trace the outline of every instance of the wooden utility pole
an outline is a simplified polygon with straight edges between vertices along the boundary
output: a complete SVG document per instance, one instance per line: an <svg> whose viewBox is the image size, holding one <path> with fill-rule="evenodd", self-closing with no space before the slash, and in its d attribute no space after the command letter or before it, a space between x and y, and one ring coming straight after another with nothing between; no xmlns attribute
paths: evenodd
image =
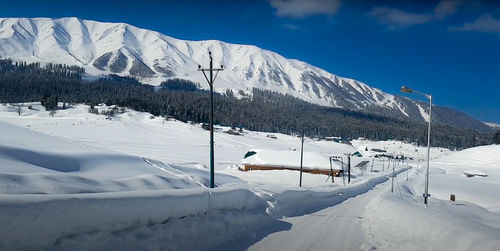
<svg viewBox="0 0 500 251"><path fill-rule="evenodd" d="M214 112L213 103L213 85L214 81L217 76L218 72L223 70L223 66L222 64L220 68L213 68L213 61L212 57L211 52L209 52L209 56L210 60L208 69L202 68L201 69L201 65L198 65L198 70L203 72L204 75L210 87L210 188L214 188L214 148L213 127L213 116ZM205 72L208 71L209 73L209 79L207 76ZM215 78L213 75L214 70L216 73Z"/></svg>

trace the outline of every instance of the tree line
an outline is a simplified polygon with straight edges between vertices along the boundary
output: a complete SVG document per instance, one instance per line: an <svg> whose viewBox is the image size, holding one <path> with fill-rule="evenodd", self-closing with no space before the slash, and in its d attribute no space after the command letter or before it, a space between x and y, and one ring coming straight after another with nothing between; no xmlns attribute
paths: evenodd
<svg viewBox="0 0 500 251"><path fill-rule="evenodd" d="M54 102L79 103L94 105L101 103L126 107L156 115L173 117L179 120L208 123L210 100L208 91L199 89L200 85L187 80L177 79L167 80L158 87L141 84L136 78L111 75L91 81L82 80L85 73L83 68L61 65L42 66L38 64L14 63L9 60L0 60L0 102L43 102L53 108ZM348 139L363 137L373 140L384 140L391 139L415 142L425 146L427 138L427 124L377 115L370 113L315 105L291 96L265 90L253 89L252 95L236 99L232 92L214 95L214 122L218 124L268 132L278 132L293 135L304 131L306 135L313 137L339 136ZM432 145L450 148L463 148L492 143L492 136L475 131L436 123L432 129Z"/></svg>

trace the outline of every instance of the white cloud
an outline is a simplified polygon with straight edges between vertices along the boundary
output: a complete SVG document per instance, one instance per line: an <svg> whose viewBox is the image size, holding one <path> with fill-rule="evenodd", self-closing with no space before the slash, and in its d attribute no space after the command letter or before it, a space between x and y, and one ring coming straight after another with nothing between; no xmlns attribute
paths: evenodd
<svg viewBox="0 0 500 251"><path fill-rule="evenodd" d="M453 0L443 0L438 3L438 4L434 9L434 13L436 18L440 20L450 15L452 15L457 12L458 6L463 3L461 1Z"/></svg>
<svg viewBox="0 0 500 251"><path fill-rule="evenodd" d="M451 27L450 30L459 31L476 31L481 32L496 33L500 33L500 20L493 18L491 15L487 14L480 17L475 21L471 23L465 23L463 26L459 27Z"/></svg>
<svg viewBox="0 0 500 251"><path fill-rule="evenodd" d="M271 6L276 9L276 15L280 17L303 18L308 16L319 15L327 15L331 16L335 15L338 11L342 4L340 0L270 0Z"/></svg>
<svg viewBox="0 0 500 251"><path fill-rule="evenodd" d="M433 20L433 16L429 14L418 14L408 13L397 9L391 8L375 7L368 15L378 20L382 24L386 25L393 29L401 28L410 26L414 25L423 24L429 22Z"/></svg>
<svg viewBox="0 0 500 251"><path fill-rule="evenodd" d="M292 24L283 24L283 27L290 30L298 30L302 29L300 26Z"/></svg>
<svg viewBox="0 0 500 251"><path fill-rule="evenodd" d="M375 7L372 10L368 15L376 19L380 23L388 26L389 28L394 29L409 27L410 26L423 24L443 19L447 17L456 13L459 6L464 2L461 0L442 0L435 6L432 12L431 11L424 13L411 13L400 10L395 8Z"/></svg>

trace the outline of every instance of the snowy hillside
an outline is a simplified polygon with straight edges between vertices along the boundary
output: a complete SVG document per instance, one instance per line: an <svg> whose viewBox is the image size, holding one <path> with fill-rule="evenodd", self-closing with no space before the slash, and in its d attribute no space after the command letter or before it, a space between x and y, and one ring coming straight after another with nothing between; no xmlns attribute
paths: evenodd
<svg viewBox="0 0 500 251"><path fill-rule="evenodd" d="M220 93L230 88L238 96L250 94L253 88L265 89L291 95L315 104L358 110L362 109L373 113L425 121L428 116L426 106L406 98L389 94L358 81L337 76L299 60L289 59L273 52L249 45L231 44L215 40L199 41L189 41L176 39L153 31L142 29L123 23L106 23L70 18L51 19L47 18L0 18L0 56L20 61L61 63L80 66L86 69L88 76L96 76L112 73L139 77L143 82L158 85L165 79L174 78L188 79L200 83L202 87L207 88L203 75L197 71L198 65L207 66L209 60L207 51L211 51L214 57L215 65L224 65L225 71L219 75L215 88ZM457 126L487 131L491 129L464 114L446 109L437 108L435 120Z"/></svg>
<svg viewBox="0 0 500 251"><path fill-rule="evenodd" d="M0 168L0 194L19 194L48 193L53 194L111 192L119 191L193 188L203 186L179 171L160 162L152 160L81 145L65 140L34 132L26 129L0 122L0 127L4 133L2 133L0 148L0 158L2 162L2 168Z"/></svg>
<svg viewBox="0 0 500 251"><path fill-rule="evenodd" d="M432 147L430 191L432 195L428 209L422 205L424 147L397 141L380 141L354 140L351 145L306 138L304 146L307 152L322 157L360 151L367 156L376 149L415 158L413 162L377 160L371 168L362 169L354 166L359 160L375 160L371 157L352 157L351 184L344 184L342 177L334 177L334 184L323 175L304 174L302 188L297 187L299 172L284 170L243 172L237 169L247 151L255 148L269 157L282 161L298 162L300 139L289 135L242 130L241 135L225 133L231 128L216 126L215 139L216 189L207 189L208 132L199 125L155 117L150 114L128 110L111 118L101 115L89 113L87 105L75 105L59 111L52 117L38 102L22 105L20 116L17 104L0 104L0 242L0 250L34 249L51 250L158 250L165 248L176 250L323 250L328 249L351 250L496 250L499 244L500 224L498 189L500 145L484 146L457 152ZM390 179L393 169L396 175L392 194ZM449 193L457 194L457 202L448 202ZM488 176L466 177L465 172ZM313 161L305 157L305 166ZM102 105L96 108L102 110L110 108Z"/></svg>
<svg viewBox="0 0 500 251"><path fill-rule="evenodd" d="M500 124L487 122L483 122L483 123L492 128L496 130L499 129L500 129Z"/></svg>

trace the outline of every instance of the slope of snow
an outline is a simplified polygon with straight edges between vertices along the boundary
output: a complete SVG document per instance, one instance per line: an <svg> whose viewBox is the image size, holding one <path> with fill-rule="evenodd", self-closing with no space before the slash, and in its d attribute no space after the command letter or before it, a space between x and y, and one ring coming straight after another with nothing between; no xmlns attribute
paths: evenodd
<svg viewBox="0 0 500 251"><path fill-rule="evenodd" d="M417 105L418 109L423 119L427 122L429 122L429 114L424 110L426 109L422 108L418 103Z"/></svg>
<svg viewBox="0 0 500 251"><path fill-rule="evenodd" d="M500 182L498 175L499 170L500 146L493 145L468 149L450 154L432 161L429 185L429 191L431 195L428 208L423 207L424 174L423 169L414 169L408 181L399 176L395 193L385 193L375 199L367 205L366 220L364 226L371 244L379 249L388 250L488 250L496 250L500 245L500 209L500 198L498 194ZM461 172L465 170L473 171L478 170L488 174L488 177L476 177L468 178ZM450 194L456 195L456 202L450 201Z"/></svg>
<svg viewBox="0 0 500 251"><path fill-rule="evenodd" d="M471 202L495 212L500 212L500 203L498 191L500 191L500 145L491 145L472 148L457 152L451 154L437 159L432 162L432 181L430 185L431 194L437 198L445 200L450 198L450 194L455 194L457 199ZM485 177L477 176L471 177L467 177L465 173L483 174L488 175Z"/></svg>
<svg viewBox="0 0 500 251"><path fill-rule="evenodd" d="M126 230L143 231L146 226L169 223L173 224L186 217L195 224L204 221L210 226L219 227L216 220L226 221L234 226L235 233L246 234L250 225L261 226L296 207L303 200L289 200L290 192L299 195L306 189L296 189L297 180L281 179L282 175L298 177L296 171L243 173L235 169L220 170L216 175L218 189L206 190L208 173L197 160L196 154L191 161L176 165L147 158L117 153L121 151L141 151L146 154L151 150L153 141L145 142L143 137L151 133L148 129L154 130L155 126L169 126L164 130L155 131L156 144L162 141L161 135L173 133L176 140L170 145L163 145L162 152L173 152L170 156L178 154L191 154L198 150L196 146L202 142L201 135L207 138L206 132L200 127L174 121L165 124L157 118L150 119L148 114L129 111L111 120L106 120L104 116L87 113L88 107L81 105L57 112L53 118L37 104L33 104L33 110L23 110L22 116L17 116L15 107L8 105L0 106L0 119L9 123L0 122L1 135L0 152L1 201L0 206L0 248L33 248L50 246L54 244L69 248L91 245L106 247L109 243L100 238L90 243L87 238L97 238L92 233L97 233L101 236ZM268 138L266 133L248 132L243 136L230 135L219 131L216 136L226 140L216 142L226 148L237 146L252 148L239 140L247 143L254 142L278 148L288 147L293 140L300 142L298 138L275 133L276 139ZM304 174L304 184L310 187L319 187L314 196L309 195L309 205L322 205L326 196L331 197L335 195L340 184L325 183L325 176ZM341 189L345 194L366 189L384 179L385 173L376 173L353 179L353 184ZM333 149L353 149L349 146L331 142L320 142L308 140L306 146L316 150L329 151ZM117 137L111 142L103 136L121 127L126 129L120 132L129 137ZM225 157L234 161L220 164L227 167L242 160L242 155L232 153ZM180 233L165 229L161 232L183 236L196 233L183 228L181 223L177 228L187 230ZM174 239L172 246L190 248L198 247L193 243L187 243ZM182 130L191 130L193 145L189 145L180 135L187 134ZM225 241L232 236L228 233L224 238L215 239L215 245ZM203 144L203 163L206 159L207 145ZM142 145L128 149L123 146L137 144L142 141ZM34 132L43 128L48 134ZM214 218L205 218L197 215L210 215ZM23 124L23 128L8 123ZM78 127L86 128L79 134ZM101 129L92 132L92 127ZM225 214L236 216L226 218ZM267 204L275 206L267 209ZM138 233L132 232L135 239ZM236 174L230 176L223 173Z"/></svg>
<svg viewBox="0 0 500 251"><path fill-rule="evenodd" d="M439 250L443 248L493 250L498 246L500 216L496 212L498 184L498 146L486 146L452 153L438 148L432 148L431 198L429 208L422 207L423 172L417 161L424 159L425 148L398 141L371 142L364 140L353 141L353 146L306 138L304 149L319 156L339 155L365 148L378 148L415 158L411 174L406 171L407 162L379 162L365 170L353 168L351 183L344 186L342 177L336 177L333 184L322 175L304 174L303 188L298 188L298 171L257 171L243 172L236 169L249 149L262 149L273 158L284 161L299 156L300 151L289 151L293 148L300 149L300 139L289 135L272 134L276 139L267 137L270 133L244 131L242 136L224 133L230 128L218 126L215 133L216 151L216 189L207 189L208 133L198 125L153 117L149 114L129 110L112 118L88 113L88 106L76 105L64 110L58 110L53 118L35 102L33 111L23 107L20 117L15 106L0 105L0 170L1 183L0 210L0 249L45 248L60 250L85 249L157 250L166 247L185 250L202 249L245 249L258 242L254 248L269 249L276 247L266 241L261 244L259 240L279 234L306 247L321 247L324 243L316 232L337 233L346 240L328 248L354 248L349 243L359 244L363 249L402 250L422 249ZM397 176L395 193L391 195L389 178L393 167ZM487 173L487 177L464 177L463 170ZM450 192L443 188L451 186L459 201L452 203L446 202ZM281 150L298 153L279 159ZM342 224L356 220L352 228ZM353 158L353 162L372 158ZM296 224L301 231L293 231ZM110 108L103 105L100 110ZM475 192L466 193L469 188ZM409 181L404 180L409 173Z"/></svg>
<svg viewBox="0 0 500 251"><path fill-rule="evenodd" d="M142 158L80 145L69 141L52 137L1 122L2 133L0 137L0 158L2 162L0 177L0 192L4 194L48 193L52 194L59 193L87 193L134 190L168 189L175 188L189 188L200 187L199 183L191 179L176 169L159 162Z"/></svg>
<svg viewBox="0 0 500 251"><path fill-rule="evenodd" d="M393 116L405 119L420 120L422 114L417 106L419 102L403 97L389 94L356 80L337 76L319 68L298 60L286 58L276 53L250 45L232 44L214 40L192 41L176 39L157 32L139 28L123 23L109 23L84 20L72 17L55 19L47 18L0 18L0 57L20 61L76 65L85 68L88 80L110 73L126 76L134 76L144 83L158 85L165 80L175 78L186 79L199 83L202 88L208 89L204 75L197 70L199 65L207 67L209 60L208 50L212 52L215 66L223 65L225 70L218 75L214 90L222 94L231 89L236 97L250 96L254 88L263 89L290 95L315 104L355 110L361 110L385 116ZM456 112L452 115L446 112L436 112L436 120L445 124L488 132L492 130L480 122L464 114Z"/></svg>
<svg viewBox="0 0 500 251"><path fill-rule="evenodd" d="M60 110L52 117L37 103L32 106L37 110L27 110L27 104L23 107L21 116L17 115L15 108L9 105L0 107L0 120L22 126L50 135L56 135L92 147L108 149L127 154L139 156L168 163L176 168L189 167L201 168L200 172L206 171L209 164L209 153L206 149L209 145L209 132L202 129L200 125L183 123L179 121L171 120L166 121L159 117L152 117L147 113L131 111L118 115L111 120L107 120L105 115L96 115L88 113L88 106L78 105L65 110ZM282 134L245 131L243 136L234 135L223 133L231 128L217 126L215 136L215 169L227 173L238 173L240 171L227 168L239 166L246 152L252 149L267 149L280 150L299 149L295 153L300 159L300 138ZM313 152L326 156L333 154L337 155L356 151L351 146L328 141L318 141L307 138L304 145L304 151ZM304 181L312 180L304 184L324 184L324 179L315 175L307 175ZM98 106L102 110L109 108L105 106ZM266 137L273 134L277 139ZM253 173L244 176L259 175Z"/></svg>
<svg viewBox="0 0 500 251"><path fill-rule="evenodd" d="M204 76L197 71L198 65L206 66L209 60L207 51L211 51L216 65L224 65L225 71L219 75L215 89L219 93L231 88L238 95L239 91L249 94L254 87L291 95L316 104L340 107L351 105L360 108L370 104L400 110L404 115L406 113L394 96L355 80L337 76L301 61L286 58L273 52L249 45L231 44L215 40L199 41L189 41L176 39L156 32L138 28L124 23L107 23L71 18L52 19L48 18L1 18L0 23L0 57L4 57L31 62L41 62L62 63L84 67L89 75L97 75L115 73L122 75L133 75L150 84L159 85L163 80L171 78L184 78L200 83L206 88Z"/></svg>
<svg viewBox="0 0 500 251"><path fill-rule="evenodd" d="M500 124L487 122L482 122L485 124L490 127L494 129L496 129L500 128Z"/></svg>

